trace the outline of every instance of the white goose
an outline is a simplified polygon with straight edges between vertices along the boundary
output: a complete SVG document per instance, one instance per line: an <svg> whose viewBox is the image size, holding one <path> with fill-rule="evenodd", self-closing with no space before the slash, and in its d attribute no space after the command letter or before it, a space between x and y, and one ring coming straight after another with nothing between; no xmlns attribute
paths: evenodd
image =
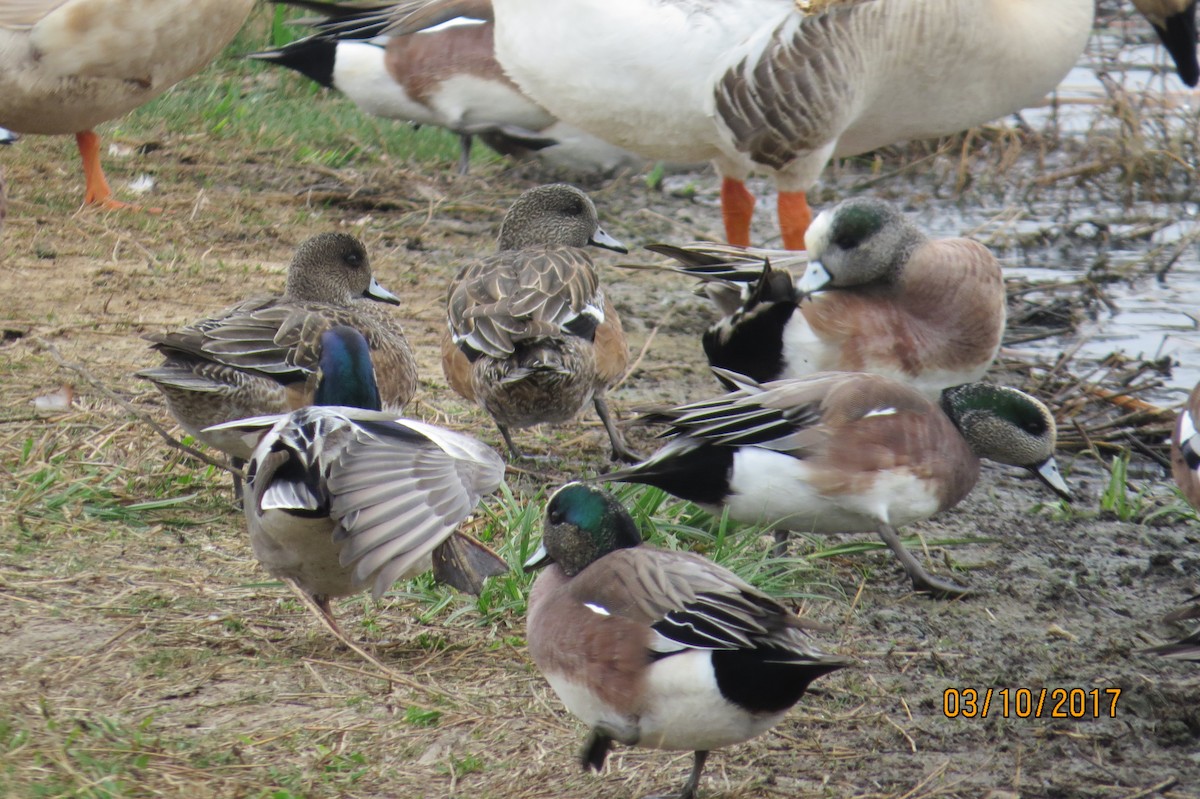
<svg viewBox="0 0 1200 799"><path fill-rule="evenodd" d="M901 140L941 136L983 123L1037 102L1065 76L1081 54L1092 25L1095 0L628 0L493 0L498 61L525 92L559 118L645 157L678 161L712 160L723 178L721 196L727 239L732 244L747 245L754 199L742 182L754 170L770 172L775 177L784 247L800 250L811 215L806 196L830 158L860 153ZM1133 0L1170 49L1185 83L1196 84L1195 0ZM436 16L427 5L418 15L427 20Z"/></svg>
<svg viewBox="0 0 1200 799"><path fill-rule="evenodd" d="M118 208L99 161L99 138L91 129L98 124L120 116L149 101L208 64L234 36L252 9L253 0L6 0L0 4L0 125L22 134L75 134L86 177L86 203Z"/></svg>

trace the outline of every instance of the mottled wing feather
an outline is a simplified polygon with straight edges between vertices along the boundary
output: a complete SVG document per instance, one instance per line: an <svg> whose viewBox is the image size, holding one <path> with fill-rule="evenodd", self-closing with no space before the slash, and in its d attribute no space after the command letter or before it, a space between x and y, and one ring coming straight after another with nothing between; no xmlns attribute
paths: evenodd
<svg viewBox="0 0 1200 799"><path fill-rule="evenodd" d="M579 248L548 247L499 253L465 268L451 285L447 304L450 329L455 344L495 358L506 358L514 352L516 343L526 339L556 335L590 335L604 319L604 298L589 256Z"/></svg>
<svg viewBox="0 0 1200 799"><path fill-rule="evenodd" d="M790 16L772 35L765 50L751 52L722 76L715 86L716 113L731 133L736 147L758 163L781 170L799 155L817 151L835 141L856 113L855 92L864 71L864 55L857 43L864 40L862 26L870 22L858 11L859 2L830 8L820 14Z"/></svg>
<svg viewBox="0 0 1200 799"><path fill-rule="evenodd" d="M807 655L811 653L800 630L802 621L776 601L736 577L731 572L693 553L634 548L613 552L573 578L569 590L580 601L604 608L607 612L649 625L660 637L653 646L662 653L684 649L751 649L769 645Z"/></svg>

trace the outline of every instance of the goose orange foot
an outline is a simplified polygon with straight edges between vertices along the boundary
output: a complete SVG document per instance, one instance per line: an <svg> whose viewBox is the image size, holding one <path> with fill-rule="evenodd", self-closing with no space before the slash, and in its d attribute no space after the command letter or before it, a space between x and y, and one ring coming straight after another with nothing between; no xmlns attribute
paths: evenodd
<svg viewBox="0 0 1200 799"><path fill-rule="evenodd" d="M805 234L812 220L812 212L806 197L806 192L780 192L778 196L778 215L784 248L788 250L805 250Z"/></svg>
<svg viewBox="0 0 1200 799"><path fill-rule="evenodd" d="M100 161L100 137L92 131L88 130L76 133L77 146L81 157L86 184L84 201L86 205L95 206L109 210L121 209L142 210L151 213L162 213L162 208L150 208L116 200L104 174Z"/></svg>
<svg viewBox="0 0 1200 799"><path fill-rule="evenodd" d="M750 227L755 201L754 197L748 190L743 181L727 177L722 180L720 197L727 242L733 245L746 247L750 245Z"/></svg>

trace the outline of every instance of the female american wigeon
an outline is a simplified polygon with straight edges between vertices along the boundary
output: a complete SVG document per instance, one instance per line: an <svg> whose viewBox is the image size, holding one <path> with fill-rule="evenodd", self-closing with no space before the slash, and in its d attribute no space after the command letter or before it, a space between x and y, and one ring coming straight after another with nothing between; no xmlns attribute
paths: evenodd
<svg viewBox="0 0 1200 799"><path fill-rule="evenodd" d="M357 593L369 585L376 600L396 581L433 568L438 580L478 595L484 578L507 571L507 565L480 543L454 531L481 499L503 483L504 462L491 448L465 435L379 411L379 393L366 339L354 328L338 325L323 332L315 402L321 403L283 415L257 417L225 423L216 430L222 437L239 436L252 451L247 470L248 487L244 510L253 551L264 568L313 600L332 629L338 632L328 600Z"/></svg>
<svg viewBox="0 0 1200 799"><path fill-rule="evenodd" d="M512 455L523 458L508 430L543 423L562 423L574 418L589 401L593 403L610 437L614 458L637 459L627 448L609 413L604 392L622 376L630 357L619 317L604 292L585 247L589 244L625 253L624 247L600 228L594 204L582 191L563 183L532 188L521 195L507 213L501 227L498 253L463 266L448 287L448 330L442 341L443 369L449 383L462 396L481 405L495 421Z"/></svg>
<svg viewBox="0 0 1200 799"><path fill-rule="evenodd" d="M681 262L677 270L709 281L705 290L726 315L703 335L703 345L710 364L752 377L759 382L807 375L820 371L863 371L891 376L936 399L944 388L980 379L991 365L1001 344L1006 318L1006 297L1000 264L985 246L966 238L931 240L889 202L865 197L845 201L817 216L807 234L808 258L787 253L702 245L650 247ZM794 266L803 276L794 279L789 269Z"/></svg>
<svg viewBox="0 0 1200 799"><path fill-rule="evenodd" d="M0 125L25 134L75 134L86 178L85 203L118 208L99 162L100 139L91 129L102 122L116 118L148 102L209 63L234 36L253 7L253 0L22 0L0 4Z"/></svg>
<svg viewBox="0 0 1200 799"><path fill-rule="evenodd" d="M1070 496L1053 457L1056 433L1054 418L1041 402L1015 389L975 383L944 390L938 405L906 385L879 375L833 372L762 384L728 372L723 376L742 388L721 397L654 413L651 420L668 422L670 441L645 462L604 477L653 485L712 510L727 507L732 519L749 523L770 523L777 529L823 533L876 531L899 559L917 590L947 598L969 593L959 585L929 576L902 544L896 529L953 507L969 493L978 479L981 457L1029 469L1063 497Z"/></svg>
<svg viewBox="0 0 1200 799"><path fill-rule="evenodd" d="M348 325L360 331L368 342L384 410L400 412L416 391L416 363L399 322L380 303L399 304L399 298L382 288L374 278L365 246L355 237L339 233L323 233L302 242L290 263L284 294L247 300L178 330L147 337L166 358L162 366L141 371L137 375L152 382L163 393L170 411L187 433L237 459L247 459L252 449L241 437L204 429L227 421L259 415L285 413L313 402L323 332L336 325Z"/></svg>
<svg viewBox="0 0 1200 799"><path fill-rule="evenodd" d="M899 141L950 134L1038 103L1074 67L1092 28L1095 0L1023 0L747 0L494 0L497 59L525 93L560 119L648 158L691 162L711 159L722 177L721 198L728 242L747 246L754 199L742 182L751 171L765 171L775 178L784 248L800 249L811 214L805 195L831 157L851 156ZM1196 84L1195 0L1135 0L1135 5L1154 21L1189 85ZM452 5L455 0L433 0L435 5Z"/></svg>
<svg viewBox="0 0 1200 799"><path fill-rule="evenodd" d="M572 482L557 490L547 504L542 545L526 564L526 570L546 566L531 590L526 638L535 663L569 711L587 724L591 734L582 754L582 767L601 770L613 741L650 748L695 751L694 766L679 799L694 798L708 751L752 739L776 725L816 678L846 666L850 661L815 649L796 614L727 570L694 553L661 550L644 545L632 517L614 497L595 487Z"/></svg>
<svg viewBox="0 0 1200 799"><path fill-rule="evenodd" d="M1185 405L1179 410L1170 446L1172 474L1185 499L1194 508L1200 511L1200 434L1197 430L1197 422L1200 418L1200 383L1191 392ZM1147 652L1177 659L1200 660L1200 630L1177 642L1149 649ZM1193 597L1190 603L1164 617L1164 621L1171 622L1200 618L1200 597Z"/></svg>

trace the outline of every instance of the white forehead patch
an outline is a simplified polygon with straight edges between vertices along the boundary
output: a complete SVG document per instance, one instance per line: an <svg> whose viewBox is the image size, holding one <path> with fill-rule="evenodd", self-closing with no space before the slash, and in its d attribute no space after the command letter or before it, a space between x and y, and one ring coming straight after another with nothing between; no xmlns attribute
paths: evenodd
<svg viewBox="0 0 1200 799"><path fill-rule="evenodd" d="M811 223L805 234L805 245L811 259L819 259L828 247L831 233L833 215L831 210L824 210Z"/></svg>

